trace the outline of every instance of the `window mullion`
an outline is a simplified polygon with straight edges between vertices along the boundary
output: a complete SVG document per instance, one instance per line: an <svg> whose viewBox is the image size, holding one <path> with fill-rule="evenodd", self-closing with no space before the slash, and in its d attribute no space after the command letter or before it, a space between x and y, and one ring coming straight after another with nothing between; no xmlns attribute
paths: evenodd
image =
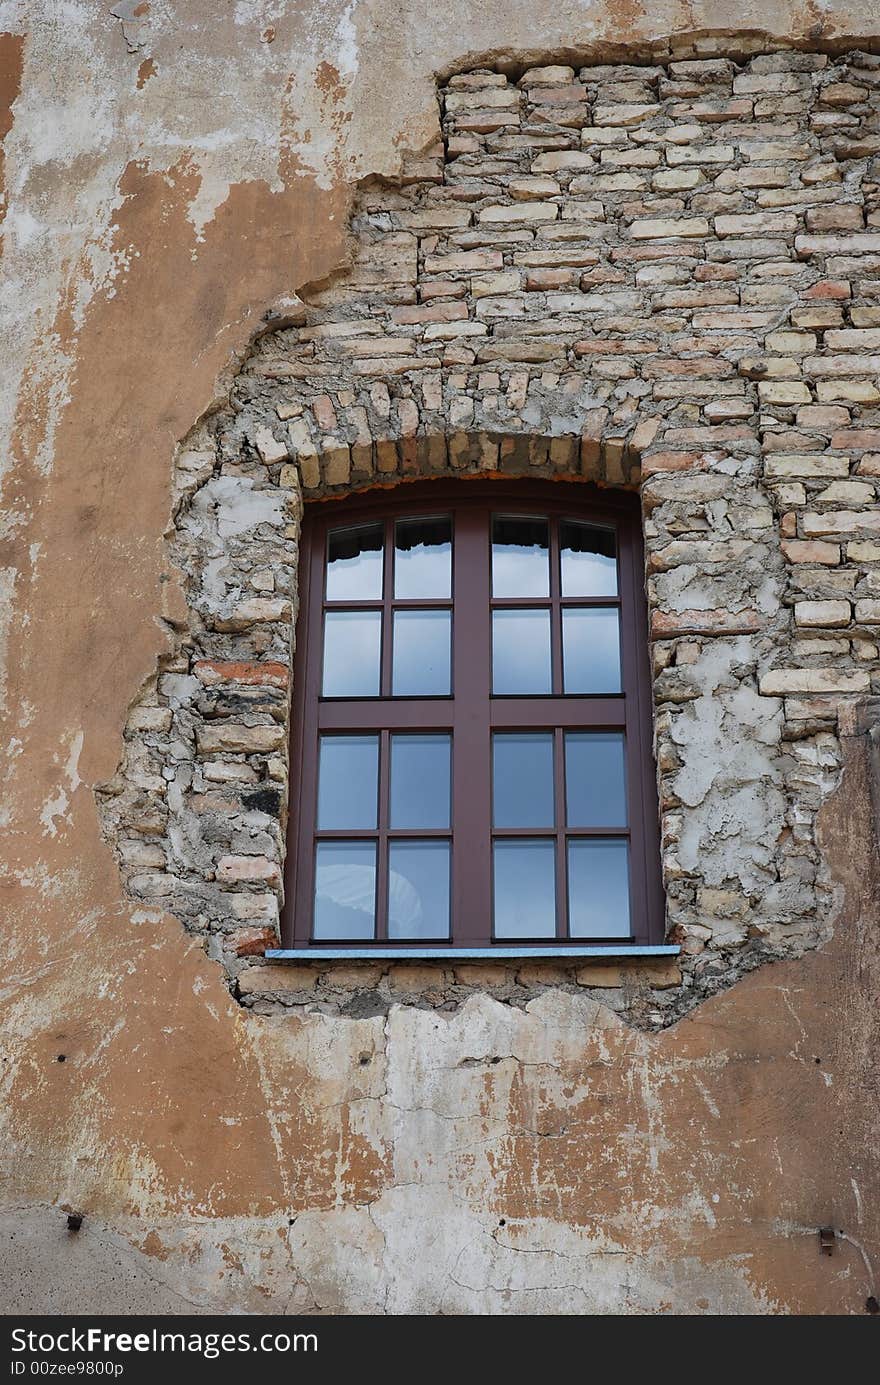
<svg viewBox="0 0 880 1385"><path fill-rule="evenodd" d="M489 540L486 511L466 505L456 509L454 539L454 586L455 608L453 623L454 690L453 717L453 872L452 939L457 946L487 945L491 938L491 883L489 689L490 685Z"/></svg>
<svg viewBox="0 0 880 1385"><path fill-rule="evenodd" d="M388 936L388 909L389 889L388 866L388 829L390 786L390 731L381 730L379 742L379 779L376 907L376 941L386 941Z"/></svg>
<svg viewBox="0 0 880 1385"><path fill-rule="evenodd" d="M551 642L552 691L556 697L563 695L562 637L560 605L560 587L561 583L558 529L559 523L558 518L552 517L549 524L550 554Z"/></svg>
<svg viewBox="0 0 880 1385"><path fill-rule="evenodd" d="M568 937L567 852L565 828L566 820L564 745L564 732L557 726L554 730L554 786L556 873L556 937L561 940Z"/></svg>
<svg viewBox="0 0 880 1385"><path fill-rule="evenodd" d="M382 626L381 649L380 694L386 698L391 696L392 666L392 644L393 622L392 610L393 596L393 549L395 533L394 520L389 518L384 526Z"/></svg>
<svg viewBox="0 0 880 1385"><path fill-rule="evenodd" d="M553 732L555 847L556 921L556 939L563 940L568 936L568 909L565 822L564 755L563 731L557 723ZM563 698L563 671L561 600L561 568L559 538L559 519L557 515L550 520L550 576L552 688L556 698Z"/></svg>

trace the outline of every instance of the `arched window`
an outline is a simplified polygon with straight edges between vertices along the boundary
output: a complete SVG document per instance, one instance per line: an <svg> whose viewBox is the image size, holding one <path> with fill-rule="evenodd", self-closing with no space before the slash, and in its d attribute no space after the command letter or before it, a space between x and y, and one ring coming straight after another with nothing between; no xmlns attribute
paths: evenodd
<svg viewBox="0 0 880 1385"><path fill-rule="evenodd" d="M595 944L642 945L662 942L662 913L639 508L635 496L564 483L462 483L412 485L307 507L302 540L300 608L295 659L291 797L283 944L288 948L326 950L488 949L500 955Z"/></svg>

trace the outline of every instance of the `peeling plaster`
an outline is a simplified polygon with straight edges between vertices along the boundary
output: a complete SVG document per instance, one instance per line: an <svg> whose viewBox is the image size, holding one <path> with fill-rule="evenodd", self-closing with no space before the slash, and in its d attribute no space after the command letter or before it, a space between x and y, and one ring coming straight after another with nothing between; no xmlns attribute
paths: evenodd
<svg viewBox="0 0 880 1385"><path fill-rule="evenodd" d="M79 759L83 743L83 734L80 730L73 738L68 758L63 771L67 786L59 786L54 796L46 800L40 814L40 820L43 824L44 832L54 837L58 830L55 823L56 818L65 819L69 808L71 797L82 782L78 772Z"/></svg>

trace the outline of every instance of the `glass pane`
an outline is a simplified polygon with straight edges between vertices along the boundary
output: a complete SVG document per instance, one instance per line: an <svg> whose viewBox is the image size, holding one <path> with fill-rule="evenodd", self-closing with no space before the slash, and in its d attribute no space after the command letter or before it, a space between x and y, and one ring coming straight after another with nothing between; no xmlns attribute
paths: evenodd
<svg viewBox="0 0 880 1385"><path fill-rule="evenodd" d="M570 840L568 846L569 932L571 937L630 937L630 921L628 874L628 843L624 840Z"/></svg>
<svg viewBox="0 0 880 1385"><path fill-rule="evenodd" d="M451 581L452 527L450 518L419 518L398 521L395 527L395 560L394 593L397 598L451 598Z"/></svg>
<svg viewBox="0 0 880 1385"><path fill-rule="evenodd" d="M378 737L374 735L356 736L321 736L320 742L318 808L318 830L334 830L375 829L377 825L378 769Z"/></svg>
<svg viewBox="0 0 880 1385"><path fill-rule="evenodd" d="M389 844L389 939L440 939L449 937L450 845L447 841L397 842Z"/></svg>
<svg viewBox="0 0 880 1385"><path fill-rule="evenodd" d="M616 535L613 529L597 527L573 521L562 521L560 525L561 587L563 597L597 597L617 595Z"/></svg>
<svg viewBox="0 0 880 1385"><path fill-rule="evenodd" d="M368 940L373 938L375 929L376 849L374 842L320 842L317 847L313 938L320 940Z"/></svg>
<svg viewBox="0 0 880 1385"><path fill-rule="evenodd" d="M620 657L618 615L616 608L569 608L562 611L564 689L566 694L588 694L615 693L620 692Z"/></svg>
<svg viewBox="0 0 880 1385"><path fill-rule="evenodd" d="M337 697L359 697L378 696L379 690L381 631L381 611L334 611L325 613L323 680L323 695Z"/></svg>
<svg viewBox="0 0 880 1385"><path fill-rule="evenodd" d="M555 899L555 842L551 840L512 840L494 842L494 935L496 939L554 937L556 932Z"/></svg>
<svg viewBox="0 0 880 1385"><path fill-rule="evenodd" d="M392 828L449 828L450 819L451 738L447 734L407 735L392 735L391 750L390 823Z"/></svg>
<svg viewBox="0 0 880 1385"><path fill-rule="evenodd" d="M395 612L393 620L393 652L392 693L397 696L421 696L450 694L450 657L451 615L450 611L406 610Z"/></svg>
<svg viewBox="0 0 880 1385"><path fill-rule="evenodd" d="M359 601L382 599L383 527L380 523L351 528L331 530L328 536L326 595L328 601L352 600Z"/></svg>
<svg viewBox="0 0 880 1385"><path fill-rule="evenodd" d="M550 613L546 610L495 610L492 617L493 631L493 693L498 694L545 694L552 692L550 648Z"/></svg>
<svg viewBox="0 0 880 1385"><path fill-rule="evenodd" d="M533 733L497 734L493 736L493 823L497 828L554 827L553 733Z"/></svg>
<svg viewBox="0 0 880 1385"><path fill-rule="evenodd" d="M618 732L597 733L568 733L565 737L565 756L567 823L568 827L624 827L628 824L623 733Z"/></svg>
<svg viewBox="0 0 880 1385"><path fill-rule="evenodd" d="M492 591L494 597L549 597L549 538L548 521L543 518L529 518L494 516L492 532Z"/></svg>

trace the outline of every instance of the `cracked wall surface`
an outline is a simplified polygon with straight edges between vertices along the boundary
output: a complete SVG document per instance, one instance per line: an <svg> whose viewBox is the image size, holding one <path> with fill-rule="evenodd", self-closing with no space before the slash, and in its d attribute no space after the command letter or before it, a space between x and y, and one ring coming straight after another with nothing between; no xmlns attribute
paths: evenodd
<svg viewBox="0 0 880 1385"><path fill-rule="evenodd" d="M500 1000L524 1003L547 985L588 986L640 1024L662 1025L765 960L799 954L828 937L834 893L815 841L815 815L838 781L840 709L880 688L880 547L875 541L880 460L877 276L880 253L880 58L855 54L771 53L738 63L725 57L655 64L529 67L516 78L488 69L455 74L439 92L442 141L405 162L397 183L370 181L352 209L352 268L286 304L284 323L260 334L223 404L191 432L178 455L173 560L183 573L190 614L182 639L130 714L124 764L102 793L107 830L134 898L165 901L224 963L235 995L265 1011L279 1004L369 1013L404 993L420 1005L456 1005L478 984ZM261 966L261 951L276 941L289 791L286 754L302 505L408 479L471 476L565 478L641 490L654 668L655 737L668 939L683 945L679 965L423 967Z"/></svg>
<svg viewBox="0 0 880 1385"><path fill-rule="evenodd" d="M190 678L175 662L191 627L191 599L168 550L183 443L204 447L192 420L216 421L259 360L296 349L296 291L311 304L345 280L355 179L401 180L405 151L428 152L440 135L435 82L487 65L514 85L528 67L746 60L792 44L805 52L877 51L876 21L868 4L825 6L700 4L679 10L564 1L545 15L526 3L445 6L261 3L209 16L199 3L144 8L4 4L4 289L0 684L5 722L3 816L2 1301L17 1311L615 1312L862 1313L874 1283L878 1246L876 1140L877 849L871 835L869 721L851 698L765 689L767 698L821 699L802 725L813 837L830 937L800 957L766 964L656 1033L614 1013L614 996L645 981L621 976L608 988L514 980L516 1004L500 1004L479 982L447 1011L400 1003L423 983L404 973L377 979L381 1013L261 1012L235 1003L219 966L158 897L132 901L102 835L95 789L114 780L124 730L155 676ZM296 494L247 449L257 433L236 444L242 472L224 494L233 459L213 450L211 473L188 478L211 499L209 524L224 510L274 522L268 492ZM853 126L833 119L809 137L846 144ZM794 422L819 442L796 453L856 455ZM851 535L795 532L785 542L849 543ZM274 387L265 378L244 412L255 422ZM266 409L271 432L297 465L290 435ZM818 1254L817 1227L836 1227L834 1255ZM656 634L659 645L702 644L704 635ZM787 667L843 666L835 650ZM844 182L873 152L842 154ZM832 500L773 516L838 513ZM695 764L681 782L685 800L702 792ZM364 995L363 977L337 974L338 989ZM803 600L847 601L835 584ZM848 97L861 140L877 137ZM66 1209L84 1214L81 1232L67 1233ZM665 683L691 676L675 659ZM367 184L361 206L387 193ZM624 436L609 416L601 435ZM774 557L771 582L790 571Z"/></svg>

